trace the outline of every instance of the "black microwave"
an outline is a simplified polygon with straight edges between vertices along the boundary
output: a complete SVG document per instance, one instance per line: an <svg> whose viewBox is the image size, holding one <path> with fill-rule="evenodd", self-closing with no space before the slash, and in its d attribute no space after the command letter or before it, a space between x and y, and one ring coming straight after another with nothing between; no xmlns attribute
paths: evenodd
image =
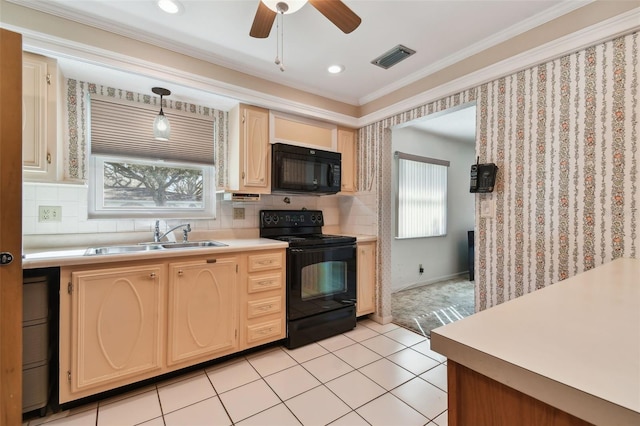
<svg viewBox="0 0 640 426"><path fill-rule="evenodd" d="M278 143L274 143L272 147L271 191L278 193L306 193L319 195L326 194L334 194L340 191L341 185L341 157L340 153Z"/></svg>

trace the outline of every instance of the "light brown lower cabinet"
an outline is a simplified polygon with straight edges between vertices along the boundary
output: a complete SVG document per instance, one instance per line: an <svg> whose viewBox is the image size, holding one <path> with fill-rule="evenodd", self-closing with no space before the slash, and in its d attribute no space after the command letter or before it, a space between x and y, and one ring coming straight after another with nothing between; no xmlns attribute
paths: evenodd
<svg viewBox="0 0 640 426"><path fill-rule="evenodd" d="M357 245L357 302L356 315L361 316L375 312L376 280L376 241L370 242L359 242Z"/></svg>
<svg viewBox="0 0 640 426"><path fill-rule="evenodd" d="M167 364L171 366L189 361L205 361L218 354L236 350L238 346L237 326L238 314L236 275L236 266L239 260L235 257L226 257L212 258L195 261L169 263L168 324L168 353Z"/></svg>
<svg viewBox="0 0 640 426"><path fill-rule="evenodd" d="M63 274L67 286L61 286L60 373L60 401L76 399L71 395L86 396L131 382L140 377L147 377L161 373L163 365L165 318L164 312L165 288L164 265L155 263L117 268L71 271L66 269Z"/></svg>
<svg viewBox="0 0 640 426"><path fill-rule="evenodd" d="M247 255L247 273L242 290L241 339L241 347L244 349L253 347L286 337L285 314L285 275L284 266L285 262L284 251L278 250L276 251L259 252Z"/></svg>
<svg viewBox="0 0 640 426"><path fill-rule="evenodd" d="M184 256L153 261L133 261L61 267L60 304L59 400L62 404L211 360L285 337L284 283L285 249L251 251L244 253L221 253L215 256ZM255 271L248 271L252 263Z"/></svg>

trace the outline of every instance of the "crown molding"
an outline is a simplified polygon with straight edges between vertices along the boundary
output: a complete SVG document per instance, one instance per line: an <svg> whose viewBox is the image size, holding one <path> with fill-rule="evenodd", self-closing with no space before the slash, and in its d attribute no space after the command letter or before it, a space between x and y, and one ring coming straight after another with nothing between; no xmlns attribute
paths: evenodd
<svg viewBox="0 0 640 426"><path fill-rule="evenodd" d="M359 118L357 127L363 127L400 113L408 111L419 106L463 91L548 61L555 59L559 57L640 29L640 7L639 7L576 32L517 55L464 76L391 105Z"/></svg>
<svg viewBox="0 0 640 426"><path fill-rule="evenodd" d="M400 79L395 82L365 96L359 99L359 105L363 105L368 103L428 76L436 72L510 39L527 31L537 27L593 2L594 0L588 0L586 1L576 1L564 2L533 16L518 24L505 29L495 34L469 46L417 72Z"/></svg>

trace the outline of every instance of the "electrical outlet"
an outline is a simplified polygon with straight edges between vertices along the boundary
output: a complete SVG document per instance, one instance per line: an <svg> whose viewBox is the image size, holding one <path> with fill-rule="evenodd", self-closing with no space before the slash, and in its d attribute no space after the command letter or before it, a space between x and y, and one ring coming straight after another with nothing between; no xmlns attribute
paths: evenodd
<svg viewBox="0 0 640 426"><path fill-rule="evenodd" d="M39 210L38 221L41 222L61 222L62 216L61 210L61 206L39 206Z"/></svg>
<svg viewBox="0 0 640 426"><path fill-rule="evenodd" d="M233 210L233 219L236 220L244 220L245 218L245 208L239 207L234 207Z"/></svg>

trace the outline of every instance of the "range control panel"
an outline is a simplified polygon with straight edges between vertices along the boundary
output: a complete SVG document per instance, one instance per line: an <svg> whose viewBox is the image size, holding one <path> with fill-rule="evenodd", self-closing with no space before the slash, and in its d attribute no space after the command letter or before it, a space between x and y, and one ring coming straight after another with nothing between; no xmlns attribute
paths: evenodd
<svg viewBox="0 0 640 426"><path fill-rule="evenodd" d="M322 211L318 210L262 210L260 213L260 228L280 228L313 227L324 226Z"/></svg>

